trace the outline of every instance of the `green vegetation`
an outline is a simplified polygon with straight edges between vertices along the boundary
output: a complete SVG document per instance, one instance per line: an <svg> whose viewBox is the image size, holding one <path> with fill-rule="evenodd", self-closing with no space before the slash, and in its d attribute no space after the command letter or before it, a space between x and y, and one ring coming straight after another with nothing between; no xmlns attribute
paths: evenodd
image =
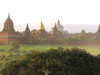
<svg viewBox="0 0 100 75"><path fill-rule="evenodd" d="M82 49L77 48L73 48L71 49L59 47L60 48L54 49L49 49L48 51L42 52L34 52L36 51L27 54L22 58L12 61L6 64L6 66L1 70L1 74L4 75L100 75L100 56L94 56L88 53Z"/></svg>
<svg viewBox="0 0 100 75"><path fill-rule="evenodd" d="M100 37L99 33L94 33L88 32L87 34L85 30L83 30L79 33L70 33L62 35L62 37L60 38L56 35L55 36L55 38L51 38L49 35L48 37L44 36L47 38L41 38L40 36L40 39L35 37L37 35L36 31L34 32L35 31L30 32L32 33L32 39L27 38L29 37L25 38L25 37L20 38L20 44L27 45L41 45L45 44L58 45L75 45L73 46L78 45L84 46L85 44L85 46L90 45L100 45ZM56 33L54 34L58 34Z"/></svg>
<svg viewBox="0 0 100 75"><path fill-rule="evenodd" d="M18 51L20 47L20 46L17 42L13 42L12 41L10 50L13 51Z"/></svg>
<svg viewBox="0 0 100 75"><path fill-rule="evenodd" d="M84 49L86 52L96 56L100 54L100 46L66 46L62 45L64 46L60 45L20 45L20 47L18 49L20 50L16 51L11 50L12 46L10 45L0 45L0 70L6 66L3 64L7 64L6 63L11 61L14 60L21 58L22 56L28 53L30 53L34 51L37 52L38 51L39 52L43 52L47 51L52 48L53 49L57 49L59 47L60 49L60 47L72 49L70 48L77 48L75 47L82 49Z"/></svg>
<svg viewBox="0 0 100 75"><path fill-rule="evenodd" d="M77 47L78 48L84 49L88 52L93 55L97 55L100 54L100 46L69 46L55 45L20 45L19 51L20 49L21 52L25 51L29 51L33 50L42 52L43 51L47 50L51 48L56 48L60 47L69 48ZM0 55L5 54L7 54L7 51L9 51L11 47L10 45L0 45ZM3 51L3 52L2 53L2 51Z"/></svg>

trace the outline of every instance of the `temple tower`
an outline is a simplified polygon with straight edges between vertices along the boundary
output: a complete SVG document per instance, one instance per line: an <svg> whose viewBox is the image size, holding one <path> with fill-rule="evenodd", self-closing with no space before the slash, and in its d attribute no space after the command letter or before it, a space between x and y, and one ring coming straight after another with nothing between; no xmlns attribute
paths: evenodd
<svg viewBox="0 0 100 75"><path fill-rule="evenodd" d="M28 22L24 33L24 37L29 38L31 38L31 34L28 24Z"/></svg>
<svg viewBox="0 0 100 75"><path fill-rule="evenodd" d="M100 36L100 26L99 24L98 29L96 33L97 36Z"/></svg>
<svg viewBox="0 0 100 75"><path fill-rule="evenodd" d="M64 27L60 24L60 20L58 19L56 26L59 31L63 32Z"/></svg>
<svg viewBox="0 0 100 75"><path fill-rule="evenodd" d="M47 38L47 33L45 29L44 24L43 25L42 20L38 26L37 35L36 33L37 37L38 38L43 39Z"/></svg>
<svg viewBox="0 0 100 75"><path fill-rule="evenodd" d="M9 12L8 17L4 23L4 27L2 31L1 33L0 31L0 44L9 44L14 41L18 41L21 36L18 32L15 32L14 26L13 22L10 17L10 13Z"/></svg>
<svg viewBox="0 0 100 75"><path fill-rule="evenodd" d="M58 39L62 37L63 36L62 32L57 29L57 26L55 22L54 28L53 26L51 33L50 34L51 39L52 38L57 38Z"/></svg>
<svg viewBox="0 0 100 75"><path fill-rule="evenodd" d="M13 22L10 17L10 13L9 12L8 17L5 22L4 25L3 31L1 32L11 33L15 33L14 26Z"/></svg>

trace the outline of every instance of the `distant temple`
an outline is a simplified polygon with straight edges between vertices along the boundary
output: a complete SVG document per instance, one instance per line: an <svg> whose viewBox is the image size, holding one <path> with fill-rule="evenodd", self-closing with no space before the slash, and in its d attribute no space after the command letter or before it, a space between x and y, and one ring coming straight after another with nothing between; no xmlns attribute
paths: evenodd
<svg viewBox="0 0 100 75"><path fill-rule="evenodd" d="M4 23L4 28L3 29L0 33L0 43L3 44L8 44L12 42L13 41L17 41L21 36L19 33L15 32L14 26L13 22L10 17L10 13L9 12L8 17Z"/></svg>
<svg viewBox="0 0 100 75"><path fill-rule="evenodd" d="M28 41L28 42L30 41L33 42L31 41L35 40L36 43L38 41L36 40L35 39L42 40L47 40L48 39L53 40L57 40L55 39L59 40L65 37L68 37L68 32L65 33L64 28L60 23L60 21L58 18L57 24L56 22L53 28L52 28L50 32L47 32L42 21L40 23L38 26L38 29L36 30L37 29L30 31L28 23L27 24L25 29L23 33L20 33L15 31L13 22L10 17L10 13L9 12L8 17L4 23L4 27L2 31L0 33L0 44L9 44L14 41L17 42L22 43L24 41ZM95 37L100 37L100 24L97 31L95 34L92 35ZM69 35L70 38L72 35Z"/></svg>
<svg viewBox="0 0 100 75"><path fill-rule="evenodd" d="M58 18L57 25L56 23L50 32L48 32L46 31L44 25L42 21L40 23L38 26L38 30L35 31L34 34L32 34L29 28L28 23L27 24L24 32L22 33L24 34L15 31L13 22L10 17L10 13L9 12L8 17L4 23L4 27L2 31L0 33L0 44L9 44L14 41L17 42L19 42L20 44L21 40L29 41L27 40L41 39L51 39L49 38L57 39L61 39L63 37L63 33L62 35L64 27L60 24L60 20Z"/></svg>
<svg viewBox="0 0 100 75"><path fill-rule="evenodd" d="M37 34L36 32L36 37L39 39L43 39L47 38L48 35L42 22L42 20L38 27Z"/></svg>
<svg viewBox="0 0 100 75"><path fill-rule="evenodd" d="M97 36L100 36L100 24L96 33Z"/></svg>
<svg viewBox="0 0 100 75"><path fill-rule="evenodd" d="M63 32L64 27L60 24L60 20L58 19L56 26L59 31Z"/></svg>
<svg viewBox="0 0 100 75"><path fill-rule="evenodd" d="M53 26L51 33L50 34L51 39L52 38L57 38L55 39L59 38L62 38L63 34L60 30L57 29L57 26L55 22L54 28Z"/></svg>
<svg viewBox="0 0 100 75"><path fill-rule="evenodd" d="M31 33L27 22L27 25L23 35L24 37L29 39L32 38Z"/></svg>

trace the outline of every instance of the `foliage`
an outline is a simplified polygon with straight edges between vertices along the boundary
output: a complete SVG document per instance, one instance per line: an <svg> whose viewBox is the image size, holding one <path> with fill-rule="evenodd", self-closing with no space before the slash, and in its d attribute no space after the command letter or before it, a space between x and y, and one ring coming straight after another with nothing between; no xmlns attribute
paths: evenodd
<svg viewBox="0 0 100 75"><path fill-rule="evenodd" d="M99 75L100 73L100 57L98 56L93 56L90 54L81 49L75 48L70 49L66 48L67 49L60 47L57 49L50 49L49 51L43 52L32 52L28 54L23 58L22 59L13 61L9 63L7 63L6 67L2 69L1 74L4 75Z"/></svg>
<svg viewBox="0 0 100 75"><path fill-rule="evenodd" d="M20 46L17 42L13 42L12 41L10 50L13 51L18 51L20 47Z"/></svg>
<svg viewBox="0 0 100 75"><path fill-rule="evenodd" d="M95 34L93 33L86 33L85 29L84 31L83 29L80 33L76 33L72 34L71 33L66 35L63 36L65 37L58 39L60 38L53 38L47 37L49 38L40 39L34 38L36 36L32 35L33 38L32 39L27 38L23 37L21 37L19 42L22 44L27 45L39 45L46 44L44 45L49 44L53 45L51 44L58 45L66 45L64 44L69 45L100 45L100 37L99 36L95 36ZM31 34L35 33L35 31L34 29L31 33L33 33Z"/></svg>

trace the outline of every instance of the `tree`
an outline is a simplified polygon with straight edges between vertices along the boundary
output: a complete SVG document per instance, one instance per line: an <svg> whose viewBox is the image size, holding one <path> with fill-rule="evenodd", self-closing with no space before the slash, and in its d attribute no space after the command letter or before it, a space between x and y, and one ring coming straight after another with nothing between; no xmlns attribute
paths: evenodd
<svg viewBox="0 0 100 75"><path fill-rule="evenodd" d="M20 46L17 42L13 42L12 41L10 50L13 51L18 51L20 47Z"/></svg>
<svg viewBox="0 0 100 75"><path fill-rule="evenodd" d="M10 62L11 63L7 63L7 65L1 70L1 74L4 75L99 75L100 73L100 58L95 56L93 56L90 54L81 49L75 48L70 49L66 48L67 49L61 48L57 48L59 49L50 49L49 51L43 52L37 52L31 53L26 55L24 59L22 59Z"/></svg>

